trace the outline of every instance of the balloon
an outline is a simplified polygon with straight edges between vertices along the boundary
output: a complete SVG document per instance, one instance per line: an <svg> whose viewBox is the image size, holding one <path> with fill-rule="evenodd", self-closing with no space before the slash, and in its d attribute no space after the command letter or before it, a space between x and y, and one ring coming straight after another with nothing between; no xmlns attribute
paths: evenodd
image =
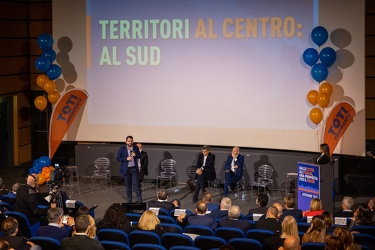
<svg viewBox="0 0 375 250"><path fill-rule="evenodd" d="M317 98L319 94L318 91L314 90L312 90L308 92L307 97L308 100L310 104L315 105L317 104Z"/></svg>
<svg viewBox="0 0 375 250"><path fill-rule="evenodd" d="M307 65L312 66L317 63L318 59L319 59L319 55L317 51L313 48L307 48L303 53L303 60Z"/></svg>
<svg viewBox="0 0 375 250"><path fill-rule="evenodd" d="M36 69L42 72L45 72L50 68L51 64L49 60L47 58L43 57L38 57L35 62L35 65Z"/></svg>
<svg viewBox="0 0 375 250"><path fill-rule="evenodd" d="M60 96L59 92L55 91L54 91L48 94L48 101L52 104L54 104L59 100Z"/></svg>
<svg viewBox="0 0 375 250"><path fill-rule="evenodd" d="M46 73L50 80L54 80L58 78L61 74L61 70L60 66L56 65L57 64L52 64L49 68Z"/></svg>
<svg viewBox="0 0 375 250"><path fill-rule="evenodd" d="M51 48L53 44L53 40L52 36L46 33L42 33L37 39L37 43L40 48L44 50L47 50Z"/></svg>
<svg viewBox="0 0 375 250"><path fill-rule="evenodd" d="M314 65L311 70L311 74L312 78L318 82L320 82L326 79L328 75L328 70L326 66L321 63L318 63Z"/></svg>
<svg viewBox="0 0 375 250"><path fill-rule="evenodd" d="M39 96L34 100L34 104L38 110L39 109L41 111L42 111L46 108L47 104L47 99L43 96Z"/></svg>
<svg viewBox="0 0 375 250"><path fill-rule="evenodd" d="M319 58L321 62L322 63L327 67L329 67L333 65L336 60L336 51L330 47L327 47L322 49L319 55Z"/></svg>
<svg viewBox="0 0 375 250"><path fill-rule="evenodd" d="M49 81L45 82L44 86L44 90L48 93L50 93L54 91L55 91L56 87L56 85L54 81L52 80L47 80Z"/></svg>
<svg viewBox="0 0 375 250"><path fill-rule="evenodd" d="M51 62L55 60L56 58L56 52L54 50L50 49L46 50L43 50L42 54L41 55L41 56L46 58Z"/></svg>
<svg viewBox="0 0 375 250"><path fill-rule="evenodd" d="M333 88L331 84L327 82L323 82L325 83L320 84L319 88L319 92L322 93L326 93L329 97L331 96L333 92Z"/></svg>
<svg viewBox="0 0 375 250"><path fill-rule="evenodd" d="M38 76L36 81L38 86L42 88L44 88L44 86L45 82L49 80L48 76L44 74L42 74Z"/></svg>
<svg viewBox="0 0 375 250"><path fill-rule="evenodd" d="M50 172L45 172L44 175L46 181L50 180Z"/></svg>
<svg viewBox="0 0 375 250"><path fill-rule="evenodd" d="M42 173L50 172L49 166L46 166L42 168Z"/></svg>
<svg viewBox="0 0 375 250"><path fill-rule="evenodd" d="M313 108L310 112L310 117L311 121L315 123L316 125L320 123L323 117L323 115L322 111L318 108Z"/></svg>
<svg viewBox="0 0 375 250"><path fill-rule="evenodd" d="M317 101L320 107L322 108L326 108L328 105L330 101L330 96L329 98L328 94L324 93L320 93L317 99Z"/></svg>
<svg viewBox="0 0 375 250"><path fill-rule="evenodd" d="M38 161L38 165L42 168L46 166L50 166L51 161L50 160L48 156L44 156L40 157Z"/></svg>
<svg viewBox="0 0 375 250"><path fill-rule="evenodd" d="M38 176L38 185L41 185L45 183L45 177L43 173L39 173Z"/></svg>
<svg viewBox="0 0 375 250"><path fill-rule="evenodd" d="M312 30L311 35L312 41L319 46L320 46L326 42L328 38L328 32L325 28L321 26L317 26Z"/></svg>

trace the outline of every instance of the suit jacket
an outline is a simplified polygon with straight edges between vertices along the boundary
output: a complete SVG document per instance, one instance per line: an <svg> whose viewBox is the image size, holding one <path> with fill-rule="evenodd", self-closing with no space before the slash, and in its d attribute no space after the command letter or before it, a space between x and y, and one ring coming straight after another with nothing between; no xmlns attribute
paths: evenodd
<svg viewBox="0 0 375 250"><path fill-rule="evenodd" d="M267 218L264 216L263 216L257 221L256 225L257 229L264 229L273 231L276 234L280 233L282 228L281 227L281 222L274 218Z"/></svg>
<svg viewBox="0 0 375 250"><path fill-rule="evenodd" d="M143 151L139 152L141 153L140 161L141 167L140 165L140 170L143 171L146 176L148 175L148 156L147 152Z"/></svg>
<svg viewBox="0 0 375 250"><path fill-rule="evenodd" d="M324 154L320 156L319 156L316 161L316 163L322 165L326 164L330 162L330 159L328 155Z"/></svg>
<svg viewBox="0 0 375 250"><path fill-rule="evenodd" d="M243 156L240 154L238 154L236 159L234 163L234 165L237 165L238 167L235 172L235 173L238 177L240 179L242 178L244 167L244 156ZM224 167L226 171L231 171L231 166L233 159L232 155L230 154L229 154L226 162Z"/></svg>
<svg viewBox="0 0 375 250"><path fill-rule="evenodd" d="M283 209L283 214L281 216L281 220L282 220L287 216L293 216L298 221L303 217L302 210L300 209Z"/></svg>
<svg viewBox="0 0 375 250"><path fill-rule="evenodd" d="M120 171L120 173L124 176L126 175L128 167L128 163L127 157L129 157L128 151L127 149L127 145L123 146L118 150L118 151L116 160L121 162ZM135 154L135 156L133 157L135 165L135 167L139 168L138 167L138 159L140 159L141 155L141 154L138 147L135 145L133 145L133 151Z"/></svg>
<svg viewBox="0 0 375 250"><path fill-rule="evenodd" d="M228 210L213 210L215 211L211 211L211 213L207 216L210 216L216 219L218 219L227 218L228 216Z"/></svg>
<svg viewBox="0 0 375 250"><path fill-rule="evenodd" d="M37 234L37 236L41 236L53 238L61 242L64 238L69 237L70 232L65 228L60 228L55 226L51 226L49 225L47 226L42 226L38 229Z"/></svg>
<svg viewBox="0 0 375 250"><path fill-rule="evenodd" d="M345 211L341 210L341 211L336 212L333 217L343 217L352 218L354 215L353 211Z"/></svg>
<svg viewBox="0 0 375 250"><path fill-rule="evenodd" d="M216 211L220 210L220 204L213 203L209 202L206 203L207 207L207 210L210 211Z"/></svg>
<svg viewBox="0 0 375 250"><path fill-rule="evenodd" d="M215 180L216 179L215 164L215 155L209 152L207 156L205 165L203 171L203 175L205 179ZM203 153L198 154L198 158L196 166L197 168L201 168L203 167L204 157Z"/></svg>
<svg viewBox="0 0 375 250"><path fill-rule="evenodd" d="M194 225L203 226L207 226L214 230L215 230L218 224L213 217L204 215L197 215L196 214L188 216L187 221L187 225Z"/></svg>
<svg viewBox="0 0 375 250"><path fill-rule="evenodd" d="M268 209L268 207L260 207L256 208L250 209L248 214L266 214Z"/></svg>
<svg viewBox="0 0 375 250"><path fill-rule="evenodd" d="M149 208L152 207L163 208L167 210L169 212L173 209L175 209L176 208L173 203L167 201L163 201L153 200L148 202L148 206Z"/></svg>
<svg viewBox="0 0 375 250"><path fill-rule="evenodd" d="M74 236L66 238L62 241L61 248L61 250L75 250L79 249L82 250L104 250L104 248L97 240L89 238L87 235L74 235Z"/></svg>
<svg viewBox="0 0 375 250"><path fill-rule="evenodd" d="M228 227L241 229L245 234L247 231L247 230L251 229L251 223L247 220L232 220L227 218L225 219L220 220L219 225L219 227Z"/></svg>

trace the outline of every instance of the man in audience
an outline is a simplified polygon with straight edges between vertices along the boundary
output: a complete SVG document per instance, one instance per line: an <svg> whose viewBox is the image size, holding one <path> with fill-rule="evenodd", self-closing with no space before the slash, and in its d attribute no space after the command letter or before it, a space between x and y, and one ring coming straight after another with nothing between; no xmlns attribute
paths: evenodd
<svg viewBox="0 0 375 250"><path fill-rule="evenodd" d="M375 217L375 197L374 197L370 199L368 203L368 207L370 208L371 213L374 219Z"/></svg>
<svg viewBox="0 0 375 250"><path fill-rule="evenodd" d="M286 196L288 197L284 197L284 206L283 213L281 217L281 221L282 220L288 215L293 217L298 221L303 217L302 212L302 210L300 209L295 208L295 202L292 196Z"/></svg>
<svg viewBox="0 0 375 250"><path fill-rule="evenodd" d="M192 225L207 226L214 230L216 229L217 225L217 223L214 218L210 216L206 216L207 208L206 203L202 200L197 202L196 209L195 208L196 214L189 215L185 214L187 213L179 215L177 219L178 221L179 222L188 225Z"/></svg>
<svg viewBox="0 0 375 250"><path fill-rule="evenodd" d="M137 143L137 145L140 151L141 155L140 159L138 159L138 163L139 173L138 177L139 181L139 185L140 187L142 186L141 183L143 182L144 176L147 176L148 174L148 156L147 152L143 151L143 147L141 143Z"/></svg>
<svg viewBox="0 0 375 250"><path fill-rule="evenodd" d="M259 193L257 199L256 198L256 203L258 206L259 207L255 208L249 210L249 214L266 214L268 208L267 207L268 202L268 198L267 194L263 193Z"/></svg>
<svg viewBox="0 0 375 250"><path fill-rule="evenodd" d="M264 229L273 231L276 234L281 232L281 222L277 218L278 211L276 207L272 206L273 207L269 207L267 211L266 216L262 216L257 222L256 225L257 229Z"/></svg>
<svg viewBox="0 0 375 250"><path fill-rule="evenodd" d="M0 178L0 195L4 195L8 193L8 189L5 189L5 184L3 178Z"/></svg>
<svg viewBox="0 0 375 250"><path fill-rule="evenodd" d="M287 250L300 250L301 248L300 243L300 239L293 236L290 236L286 237L286 238L284 242L284 248L282 249Z"/></svg>
<svg viewBox="0 0 375 250"><path fill-rule="evenodd" d="M235 205L232 205L228 210L228 218L220 220L219 225L221 227L229 227L241 229L245 234L251 227L251 223L247 220L238 220L240 216L241 212L240 207Z"/></svg>
<svg viewBox="0 0 375 250"><path fill-rule="evenodd" d="M75 220L75 227L76 233L71 237L66 238L62 241L61 248L63 250L74 250L78 249L83 250L104 250L104 247L97 240L90 238L87 234L90 228L90 220L88 215L83 214L78 216Z"/></svg>
<svg viewBox="0 0 375 250"><path fill-rule="evenodd" d="M348 217L352 218L354 216L354 212L352 210L353 204L354 206L354 201L352 197L345 196L342 201L342 210L338 211L334 214L334 217Z"/></svg>
<svg viewBox="0 0 375 250"><path fill-rule="evenodd" d="M173 202L169 202L167 201L168 197L168 193L167 190L163 189L161 189L157 194L157 200L153 200L148 202L148 206L149 208L152 207L163 208L167 210L168 212L172 210L173 209L180 208L180 203L177 199L173 200Z"/></svg>
<svg viewBox="0 0 375 250"><path fill-rule="evenodd" d="M14 195L15 198L18 189L21 185L21 183L17 182L15 183L14 183L12 187L12 191L9 191L8 195Z"/></svg>
<svg viewBox="0 0 375 250"><path fill-rule="evenodd" d="M281 218L283 214L283 208L281 204L279 203L274 203L273 206L277 208L278 212L277 217L278 220L282 220Z"/></svg>
<svg viewBox="0 0 375 250"><path fill-rule="evenodd" d="M202 200L206 202L208 212L209 211L221 210L220 209L220 205L215 203L213 203L213 197L211 193L207 192L204 195L204 196Z"/></svg>
<svg viewBox="0 0 375 250"><path fill-rule="evenodd" d="M216 219L218 219L227 218L228 214L228 210L232 203L231 199L227 197L223 197L220 203L220 210L217 210L213 211L208 215Z"/></svg>

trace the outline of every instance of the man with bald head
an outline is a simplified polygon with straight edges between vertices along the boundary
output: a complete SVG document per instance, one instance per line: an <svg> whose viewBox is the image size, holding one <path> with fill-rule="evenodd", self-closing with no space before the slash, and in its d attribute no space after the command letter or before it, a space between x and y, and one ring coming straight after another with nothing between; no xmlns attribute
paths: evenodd
<svg viewBox="0 0 375 250"><path fill-rule="evenodd" d="M300 241L299 238L297 238L293 236L290 236L286 237L286 238L284 242L284 248L282 249L287 250L300 250L301 248L300 243L299 245Z"/></svg>
<svg viewBox="0 0 375 250"><path fill-rule="evenodd" d="M279 221L277 217L278 213L278 209L276 207L272 206L273 207L269 207L267 211L266 216L262 216L257 222L256 225L257 229L264 229L273 231L276 235L277 234L281 232L281 224L280 219Z"/></svg>
<svg viewBox="0 0 375 250"><path fill-rule="evenodd" d="M227 197L228 193L233 193L232 188L238 181L242 179L244 168L244 158L245 157L240 154L240 148L236 146L232 149L232 153L228 155L227 160L224 167L225 171L225 180L224 191L223 195Z"/></svg>

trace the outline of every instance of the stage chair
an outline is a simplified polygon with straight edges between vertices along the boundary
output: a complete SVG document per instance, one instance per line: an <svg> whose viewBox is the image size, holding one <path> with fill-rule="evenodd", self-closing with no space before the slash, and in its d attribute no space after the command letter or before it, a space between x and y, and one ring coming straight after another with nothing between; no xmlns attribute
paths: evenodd
<svg viewBox="0 0 375 250"><path fill-rule="evenodd" d="M264 188L265 192L266 192L268 189L272 197L274 197L273 195L274 189L272 176L274 171L272 167L273 166L265 165L260 165L258 169L259 177L257 181L252 182L251 186L254 187L258 187L258 194L259 192L259 188ZM271 185L272 187L272 191L267 187Z"/></svg>
<svg viewBox="0 0 375 250"><path fill-rule="evenodd" d="M19 230L23 233L24 237L29 238L30 238L37 235L37 232L40 226L40 223L38 222L33 225L30 225L29 218L28 220L27 216L22 213L13 211L8 211L3 213L5 214L3 215L14 217L17 221L19 225Z"/></svg>
<svg viewBox="0 0 375 250"><path fill-rule="evenodd" d="M245 249L258 250L262 250L262 246L260 242L258 240L247 238L234 238L230 240L229 240L228 244L236 249Z"/></svg>
<svg viewBox="0 0 375 250"><path fill-rule="evenodd" d="M99 241L112 241L121 242L127 244L129 244L129 237L127 233L122 230L118 229L115 229L103 228L98 230L97 235Z"/></svg>
<svg viewBox="0 0 375 250"><path fill-rule="evenodd" d="M193 241L191 237L190 236L179 233L164 233L161 238L161 244L167 249L169 249L174 246L188 246L192 247L193 245Z"/></svg>
<svg viewBox="0 0 375 250"><path fill-rule="evenodd" d="M160 173L157 173L157 177L156 181L157 183L157 187L161 187L159 186L163 183L161 182L164 181L168 180L170 184L170 189L172 189L172 180L175 179L176 185L174 192L176 192L180 191L178 184L178 177L176 169L177 163L175 160L171 159L166 159L161 162L161 169ZM157 169L157 172L159 172L159 169Z"/></svg>
<svg viewBox="0 0 375 250"><path fill-rule="evenodd" d="M97 158L94 162L94 165L96 169L91 176L91 191L92 193L95 188L94 184L96 179L100 179L100 178L104 179L105 185L104 184L106 193L107 192L107 188L108 180L110 184L110 188L112 188L111 175L110 170L108 169L110 166L110 161L108 158L104 157L99 157L101 158Z"/></svg>
<svg viewBox="0 0 375 250"><path fill-rule="evenodd" d="M80 196L80 190L79 179L78 170L77 166L66 166L66 170L70 173L69 174L68 178L63 178L63 191L67 192L70 198L74 192L78 193ZM66 187L68 187L68 192L65 191Z"/></svg>
<svg viewBox="0 0 375 250"><path fill-rule="evenodd" d="M57 240L53 238L50 237L34 236L30 238L30 241L34 243L35 245L39 245L43 250L53 250L60 249L61 245L61 243Z"/></svg>
<svg viewBox="0 0 375 250"><path fill-rule="evenodd" d="M198 236L194 241L194 246L203 250L207 250L215 248L219 248L223 245L227 244L227 242L223 239L221 237L213 236Z"/></svg>

